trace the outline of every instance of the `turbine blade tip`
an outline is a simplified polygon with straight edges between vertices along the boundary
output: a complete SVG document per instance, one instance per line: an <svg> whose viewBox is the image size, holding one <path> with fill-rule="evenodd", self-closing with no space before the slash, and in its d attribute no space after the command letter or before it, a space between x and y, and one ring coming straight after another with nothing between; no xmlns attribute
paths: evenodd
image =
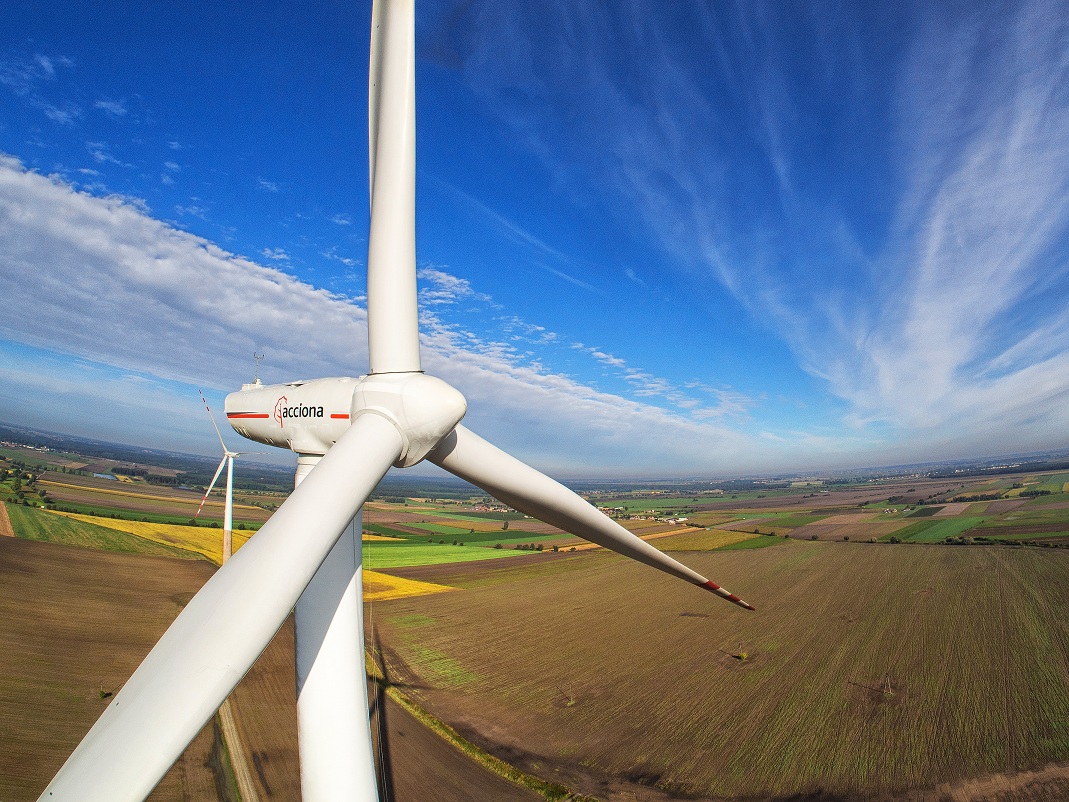
<svg viewBox="0 0 1069 802"><path fill-rule="evenodd" d="M733 603L739 606L752 611L757 611L754 607L734 594L729 592L710 580L700 586Z"/></svg>

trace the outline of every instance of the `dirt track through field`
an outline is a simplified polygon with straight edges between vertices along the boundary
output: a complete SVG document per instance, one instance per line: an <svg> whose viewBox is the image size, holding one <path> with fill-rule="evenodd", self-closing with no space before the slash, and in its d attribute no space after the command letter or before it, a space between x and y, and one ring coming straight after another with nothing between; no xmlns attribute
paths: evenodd
<svg viewBox="0 0 1069 802"><path fill-rule="evenodd" d="M243 746L235 719L233 707L229 698L223 702L218 713L224 737L242 802L261 802L250 768L246 751Z"/></svg>
<svg viewBox="0 0 1069 802"><path fill-rule="evenodd" d="M5 504L0 504L0 536L15 537L15 535Z"/></svg>

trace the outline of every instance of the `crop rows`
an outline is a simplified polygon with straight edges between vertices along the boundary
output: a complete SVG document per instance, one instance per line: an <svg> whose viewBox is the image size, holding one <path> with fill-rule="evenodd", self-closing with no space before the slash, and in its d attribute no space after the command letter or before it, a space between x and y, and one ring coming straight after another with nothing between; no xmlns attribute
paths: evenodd
<svg viewBox="0 0 1069 802"><path fill-rule="evenodd" d="M582 568L526 581L515 571L510 582L458 593L391 602L378 608L379 625L421 689L416 692L436 714L483 734L483 747L552 757L566 782L590 793L601 775L625 777L681 793L701 795L786 795L823 789L839 793L886 793L1069 758L1069 563L1061 552L811 543L791 540L776 548L688 555L688 562L758 606L756 615L728 607L646 568L608 556L585 559ZM428 653L466 682L448 683L428 667ZM392 630L390 617L411 621L415 614L423 624Z"/></svg>

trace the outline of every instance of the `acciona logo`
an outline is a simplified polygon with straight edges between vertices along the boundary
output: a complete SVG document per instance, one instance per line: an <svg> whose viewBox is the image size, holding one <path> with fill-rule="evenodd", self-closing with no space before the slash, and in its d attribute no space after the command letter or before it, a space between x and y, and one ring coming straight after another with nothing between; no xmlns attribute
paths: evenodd
<svg viewBox="0 0 1069 802"><path fill-rule="evenodd" d="M275 405L273 418L279 423L280 427L284 427L288 419L305 418L324 418L324 407L320 406L298 405L288 406L288 397L282 396L277 401Z"/></svg>

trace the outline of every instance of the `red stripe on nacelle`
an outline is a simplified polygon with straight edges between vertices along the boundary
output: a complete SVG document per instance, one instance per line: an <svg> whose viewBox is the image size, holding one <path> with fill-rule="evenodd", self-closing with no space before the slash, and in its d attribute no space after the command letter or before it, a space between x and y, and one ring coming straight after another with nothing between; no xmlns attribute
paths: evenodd
<svg viewBox="0 0 1069 802"><path fill-rule="evenodd" d="M227 419L268 419L270 416L266 413L227 413Z"/></svg>
<svg viewBox="0 0 1069 802"><path fill-rule="evenodd" d="M330 415L331 419L349 419L350 415L347 413L333 413Z"/></svg>

